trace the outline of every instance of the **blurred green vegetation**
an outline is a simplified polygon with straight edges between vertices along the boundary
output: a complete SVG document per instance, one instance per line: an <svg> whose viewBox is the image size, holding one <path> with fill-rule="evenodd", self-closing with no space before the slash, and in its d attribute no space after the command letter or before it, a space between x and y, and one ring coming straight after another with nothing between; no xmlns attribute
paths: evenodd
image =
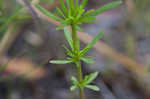
<svg viewBox="0 0 150 99"><path fill-rule="evenodd" d="M9 26L13 25L15 28L19 26L18 25L22 24L24 21L25 20L29 18L30 18L29 14L28 14L24 11L24 7L22 6L17 2L16 1L16 0L9 1L7 0L0 0L0 38L2 38L4 34L9 28ZM7 3L8 2L10 3Z"/></svg>
<svg viewBox="0 0 150 99"><path fill-rule="evenodd" d="M2 38L4 34L11 24L12 24L16 27L17 27L24 22L26 21L24 20L31 18L31 16L27 13L26 12L24 9L24 6L20 4L19 4L17 0L10 0L12 1L8 0L0 0L0 38ZM52 3L56 0L44 0L41 2L45 2L50 1L48 2Z"/></svg>
<svg viewBox="0 0 150 99"><path fill-rule="evenodd" d="M141 12L145 11L143 12L148 11L149 11L150 5L149 7L150 1L150 0L136 0L136 7L138 11L143 11Z"/></svg>
<svg viewBox="0 0 150 99"><path fill-rule="evenodd" d="M136 0L136 7L138 15L140 15L142 17L143 21L145 21L146 30L149 31L150 31L149 26L150 28L150 10L149 12L150 8L150 5L149 7L150 1L150 0ZM150 33L147 34L150 35Z"/></svg>

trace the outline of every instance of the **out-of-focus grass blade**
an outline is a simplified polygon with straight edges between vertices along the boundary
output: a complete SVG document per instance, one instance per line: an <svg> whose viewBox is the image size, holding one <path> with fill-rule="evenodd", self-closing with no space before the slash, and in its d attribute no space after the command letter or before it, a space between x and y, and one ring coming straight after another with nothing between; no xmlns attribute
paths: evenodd
<svg viewBox="0 0 150 99"><path fill-rule="evenodd" d="M75 8L78 8L79 6L79 0L75 0Z"/></svg>
<svg viewBox="0 0 150 99"><path fill-rule="evenodd" d="M111 9L116 7L120 5L122 2L123 1L114 1L112 2L107 4L101 7L94 12L93 11L93 15L97 15Z"/></svg>
<svg viewBox="0 0 150 99"><path fill-rule="evenodd" d="M39 5L36 5L36 6L41 12L49 17L50 17L58 21L62 21L62 19L49 12L43 8Z"/></svg>
<svg viewBox="0 0 150 99"><path fill-rule="evenodd" d="M18 9L17 9L15 13L9 17L8 18L5 23L1 26L0 27L0 32L2 32L7 28L9 24L11 24L12 21L19 15L21 11L23 11L24 8L23 7Z"/></svg>
<svg viewBox="0 0 150 99"><path fill-rule="evenodd" d="M73 0L69 0L69 2L71 9L74 7L74 4Z"/></svg>
<svg viewBox="0 0 150 99"><path fill-rule="evenodd" d="M66 0L66 2L68 9L70 8L69 1L70 0Z"/></svg>
<svg viewBox="0 0 150 99"><path fill-rule="evenodd" d="M88 0L82 0L81 6L84 8L86 5Z"/></svg>

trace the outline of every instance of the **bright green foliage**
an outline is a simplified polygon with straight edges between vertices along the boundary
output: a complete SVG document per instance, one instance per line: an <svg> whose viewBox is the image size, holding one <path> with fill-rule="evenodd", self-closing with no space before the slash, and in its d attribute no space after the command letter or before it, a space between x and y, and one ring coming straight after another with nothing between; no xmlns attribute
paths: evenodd
<svg viewBox="0 0 150 99"><path fill-rule="evenodd" d="M88 0L82 0L81 6L84 8L87 3Z"/></svg>
<svg viewBox="0 0 150 99"><path fill-rule="evenodd" d="M86 63L91 64L95 63L94 62L93 58L88 56L84 56L84 55L89 49L93 47L96 42L103 36L101 35L105 32L100 32L100 33L96 35L94 39L82 50L78 53L78 57L76 57L77 56L73 54L75 53L71 52L73 51L64 46L65 49L67 53L67 55L70 57L66 59L68 59L68 61L76 62L78 60L75 58L77 58L85 62ZM72 41L71 34L68 29L68 27L65 27L64 30L64 34L66 38L66 39L68 42L71 48L72 49L73 49L73 45ZM61 64L61 62L57 62L57 64ZM56 62L52 62L55 63L56 65ZM64 64L63 61L62 63ZM67 63L66 61L65 63Z"/></svg>
<svg viewBox="0 0 150 99"><path fill-rule="evenodd" d="M77 88L80 88L78 87L83 88L85 87L91 89L95 91L99 91L99 88L97 86L93 85L89 85L91 82L95 80L98 75L98 72L94 72L96 73L92 73L88 75L86 75L82 82L79 83L77 79L73 76L72 75L72 79L71 79L73 83L73 86L71 86L70 90L73 91Z"/></svg>
<svg viewBox="0 0 150 99"><path fill-rule="evenodd" d="M39 5L37 5L37 8L46 15L58 21L62 24L63 24L64 27L72 24L77 25L85 23L90 23L95 21L96 19L96 15L97 15L115 7L121 4L121 1L115 1L111 3L107 4L100 8L95 11L93 9L86 12L84 9L86 4L88 0L82 0L81 4L80 5L78 0L75 0L75 4L74 5L74 0L66 0L67 7L64 3L63 0L59 0L60 6L60 8L57 8L58 14L59 12L60 17L58 17L51 13L47 11Z"/></svg>
<svg viewBox="0 0 150 99"><path fill-rule="evenodd" d="M98 87L94 85L90 85L96 78L98 76L98 72L92 73L88 75L85 76L83 80L82 78L81 61L82 61L89 64L93 64L94 62L93 58L88 56L85 56L85 53L91 49L102 36L104 32L104 31L98 33L93 39L86 47L81 50L80 49L80 41L78 37L76 32L81 28L78 25L80 24L94 22L96 19L96 15L97 15L113 8L116 7L121 4L121 1L115 1L105 5L100 8L96 10L90 9L92 10L86 11L84 9L86 5L88 0L82 0L81 3L82 4L79 4L79 0L66 0L66 4L62 1L64 0L59 0L60 6L60 8L57 7L56 9L59 15L57 16L49 12L43 8L39 5L36 6L40 11L49 17L55 20L59 21L62 26L58 27L57 30L60 29L64 29L64 34L67 41L70 47L71 48L67 48L65 45L64 47L68 56L65 60L54 60L50 61L50 63L57 64L62 64L75 63L78 71L78 81L73 75L72 78L73 86L71 86L70 90L72 91L78 88L83 91L82 89L87 88L91 89L95 91L99 91L99 89ZM72 36L68 28L68 26L71 26L72 30ZM83 94L83 92L82 92L79 94ZM83 97L81 98L83 99Z"/></svg>
<svg viewBox="0 0 150 99"><path fill-rule="evenodd" d="M45 8L43 8L38 5L36 7L40 9L38 10L40 10L46 15L58 21L62 21L62 19L49 12L45 10L43 9Z"/></svg>

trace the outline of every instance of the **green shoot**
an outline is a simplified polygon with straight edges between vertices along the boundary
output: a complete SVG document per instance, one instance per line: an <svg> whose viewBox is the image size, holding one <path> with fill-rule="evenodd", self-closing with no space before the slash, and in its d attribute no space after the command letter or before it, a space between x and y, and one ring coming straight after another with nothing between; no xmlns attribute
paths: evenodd
<svg viewBox="0 0 150 99"><path fill-rule="evenodd" d="M79 0L66 0L66 4L62 1L64 0L59 0L60 6L60 8L56 8L59 14L59 18L58 16L56 16L50 12L49 12L43 8L39 5L36 6L40 11L49 17L60 22L61 26L56 29L63 29L65 37L71 49L71 50L65 46L64 47L68 56L69 57L64 60L51 60L50 63L57 64L64 64L73 63L76 65L77 73L77 78L73 76L72 77L71 81L72 79L73 84L70 89L72 91L76 90L74 89L79 89L80 97L80 99L84 99L84 88L86 88L91 89L95 91L99 91L99 89L98 87L94 85L90 85L96 78L98 76L98 72L92 73L83 77L82 74L81 61L86 62L84 63L92 64L94 63L94 59L92 57L84 56L85 53L91 49L102 36L104 32L103 31L97 34L94 38L86 47L81 50L80 49L80 40L78 36L77 35L77 30L81 30L80 29L79 25L85 23L90 23L95 21L97 15L113 8L116 7L121 4L121 1L115 1L105 5L100 8L96 10L90 9L92 10L86 11L85 12L85 7L87 3L88 0L82 0L81 3L82 4L79 4ZM70 32L68 28L68 26L70 26L72 30L70 34Z"/></svg>

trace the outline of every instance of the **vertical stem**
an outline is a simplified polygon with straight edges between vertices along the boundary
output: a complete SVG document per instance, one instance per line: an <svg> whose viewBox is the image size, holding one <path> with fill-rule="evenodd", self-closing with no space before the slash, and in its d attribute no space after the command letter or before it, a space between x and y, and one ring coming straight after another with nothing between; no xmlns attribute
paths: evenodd
<svg viewBox="0 0 150 99"><path fill-rule="evenodd" d="M72 34L73 44L73 51L76 56L77 54L76 59L77 57L76 61L77 60L76 64L77 66L77 71L78 81L81 82L82 82L83 78L82 77L82 69L80 61L78 58L78 51L79 52L78 48L79 44L78 46L78 40L76 31L75 26L73 23L71 26L72 30ZM84 96L84 88L79 88L80 98L81 99L85 99Z"/></svg>
<svg viewBox="0 0 150 99"><path fill-rule="evenodd" d="M81 82L82 82L83 79L82 74L82 69L80 61L78 62L77 63L78 67L77 65L77 71L78 81ZM84 88L79 88L80 98L81 99L85 99L84 94Z"/></svg>
<svg viewBox="0 0 150 99"><path fill-rule="evenodd" d="M73 44L73 51L76 55L77 47L77 35L74 23L73 25L71 25L72 30L72 34Z"/></svg>

